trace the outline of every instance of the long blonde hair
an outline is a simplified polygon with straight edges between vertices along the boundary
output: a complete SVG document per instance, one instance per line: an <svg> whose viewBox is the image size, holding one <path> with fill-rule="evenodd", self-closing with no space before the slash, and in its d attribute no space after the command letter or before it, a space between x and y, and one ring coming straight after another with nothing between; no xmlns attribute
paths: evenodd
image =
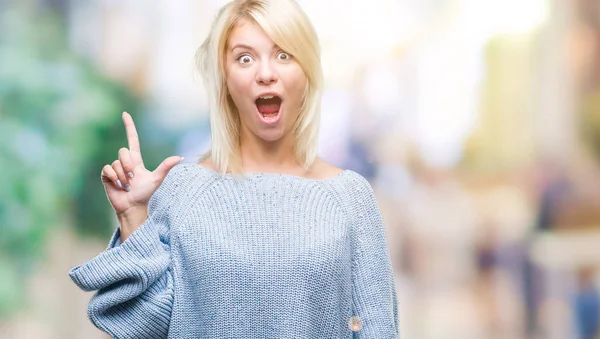
<svg viewBox="0 0 600 339"><path fill-rule="evenodd" d="M260 26L271 40L280 48L294 56L307 77L307 85L305 89L299 116L293 127L294 139L294 154L298 162L307 170L317 156L318 139L323 79L320 56L321 51L316 32L306 14L294 0L234 0L223 6L218 13L208 36L196 53L196 61L207 91L209 103L212 145L210 150L201 157L200 161L210 158L219 172L239 174L242 170L240 146L240 122L237 110L229 95L226 83L226 58L225 54L229 37L233 29L240 20L246 19Z"/></svg>

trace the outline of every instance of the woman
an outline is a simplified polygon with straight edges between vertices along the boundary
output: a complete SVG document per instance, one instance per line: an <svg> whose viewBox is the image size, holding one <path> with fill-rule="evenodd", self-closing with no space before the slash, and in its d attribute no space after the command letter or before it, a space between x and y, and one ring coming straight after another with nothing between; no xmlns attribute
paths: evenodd
<svg viewBox="0 0 600 339"><path fill-rule="evenodd" d="M293 0L236 0L225 5L218 14L209 36L199 50L198 60L210 97L212 142L211 151L197 163L179 163L180 157L168 157L153 173L145 169L134 124L129 114L123 114L130 147L119 150L119 160L102 168L102 178L107 194L120 222L106 250L88 262L73 268L69 275L82 290L98 290L89 303L88 316L97 327L118 338L398 338L397 298L382 219L370 185L356 172L336 168L316 156L321 82L319 48L316 34L305 14Z"/></svg>

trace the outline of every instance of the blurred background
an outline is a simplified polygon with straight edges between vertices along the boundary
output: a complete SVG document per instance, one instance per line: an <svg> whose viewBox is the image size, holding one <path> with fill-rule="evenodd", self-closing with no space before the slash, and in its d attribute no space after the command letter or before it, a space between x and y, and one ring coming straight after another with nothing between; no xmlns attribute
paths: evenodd
<svg viewBox="0 0 600 339"><path fill-rule="evenodd" d="M468 339L599 338L600 305L600 0L299 0L320 34L325 81L320 155L337 166L355 170L371 181L384 216L399 298L401 337L409 339L452 338ZM68 277L68 269L94 257L107 246L109 237L117 224L99 178L103 165L113 163L119 148L127 145L120 113L130 111L136 123L147 168L154 169L166 156L179 155L192 162L210 146L206 97L192 59L223 0L87 0L0 0L0 338L108 338L88 321L85 307L92 294L80 291Z"/></svg>

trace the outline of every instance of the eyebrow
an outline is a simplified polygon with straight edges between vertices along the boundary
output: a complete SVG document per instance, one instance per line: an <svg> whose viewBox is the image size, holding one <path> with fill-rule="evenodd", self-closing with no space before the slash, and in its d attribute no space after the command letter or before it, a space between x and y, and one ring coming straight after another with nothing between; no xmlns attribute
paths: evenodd
<svg viewBox="0 0 600 339"><path fill-rule="evenodd" d="M237 44L231 48L231 51L233 51L238 48L248 49L253 51L256 50L252 47L248 45L240 43L241 44ZM277 45L273 44L271 48L272 49L278 48L277 47Z"/></svg>

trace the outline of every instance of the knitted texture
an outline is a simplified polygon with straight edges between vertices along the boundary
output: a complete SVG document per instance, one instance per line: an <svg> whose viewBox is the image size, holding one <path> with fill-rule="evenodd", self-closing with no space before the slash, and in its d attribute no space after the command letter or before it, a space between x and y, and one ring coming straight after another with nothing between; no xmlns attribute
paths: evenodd
<svg viewBox="0 0 600 339"><path fill-rule="evenodd" d="M267 173L251 173L242 178L229 174L223 175L194 163L180 163L173 168L149 201L148 219L122 243L119 228L114 233L106 250L89 261L69 270L70 278L84 291L96 291L88 305L88 316L95 326L116 338L331 338L384 339L399 338L397 296L382 218L371 187L366 179L354 171L346 170L334 177L320 180L302 178L294 175Z"/></svg>

